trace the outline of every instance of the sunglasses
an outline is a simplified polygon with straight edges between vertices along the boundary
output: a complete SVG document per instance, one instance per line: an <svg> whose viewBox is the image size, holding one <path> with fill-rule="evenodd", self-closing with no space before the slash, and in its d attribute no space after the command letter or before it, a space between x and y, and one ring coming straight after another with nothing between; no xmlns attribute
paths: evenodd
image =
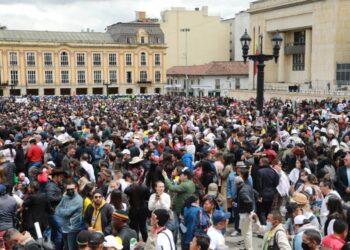
<svg viewBox="0 0 350 250"><path fill-rule="evenodd" d="M97 199L101 199L103 197L101 196L95 196L92 198Z"/></svg>

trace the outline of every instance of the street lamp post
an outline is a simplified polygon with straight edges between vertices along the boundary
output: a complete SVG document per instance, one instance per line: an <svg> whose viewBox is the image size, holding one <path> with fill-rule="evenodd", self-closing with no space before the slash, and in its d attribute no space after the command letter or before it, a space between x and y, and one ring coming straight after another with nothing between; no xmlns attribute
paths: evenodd
<svg viewBox="0 0 350 250"><path fill-rule="evenodd" d="M189 93L188 86L188 74L187 70L188 64L188 40L187 35L189 31L190 33L190 29L188 28L184 28L179 30L182 32L185 32L185 64L186 68L185 73L186 85L186 87L185 92L187 97L189 95L188 91Z"/></svg>
<svg viewBox="0 0 350 250"><path fill-rule="evenodd" d="M260 44L260 53L256 55L248 55L251 39L246 30L240 39L242 46L242 48L244 63L246 63L247 59L251 60L255 63L253 64L258 63L257 86L257 95L256 99L257 105L257 109L261 116L263 108L264 92L264 69L265 65L264 62L274 59L276 64L279 56L280 46L283 39L277 30L276 34L272 37L273 47L273 55L269 55L263 54L263 36L259 34Z"/></svg>
<svg viewBox="0 0 350 250"><path fill-rule="evenodd" d="M109 86L111 83L103 81L103 85L106 86L106 93L108 99L109 93Z"/></svg>

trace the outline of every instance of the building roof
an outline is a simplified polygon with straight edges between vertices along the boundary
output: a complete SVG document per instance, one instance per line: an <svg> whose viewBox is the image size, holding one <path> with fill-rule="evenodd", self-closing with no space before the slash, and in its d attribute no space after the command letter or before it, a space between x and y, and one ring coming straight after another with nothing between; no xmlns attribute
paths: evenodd
<svg viewBox="0 0 350 250"><path fill-rule="evenodd" d="M90 43L94 44L99 43L116 43L112 37L109 33L95 32L66 32L44 31L35 31L13 30L0 30L0 41L13 41L36 42L47 42L70 43Z"/></svg>
<svg viewBox="0 0 350 250"><path fill-rule="evenodd" d="M172 67L167 70L167 75L183 75L204 76L235 75L249 75L249 65L241 61L214 61L207 64L202 65L184 66L176 66Z"/></svg>

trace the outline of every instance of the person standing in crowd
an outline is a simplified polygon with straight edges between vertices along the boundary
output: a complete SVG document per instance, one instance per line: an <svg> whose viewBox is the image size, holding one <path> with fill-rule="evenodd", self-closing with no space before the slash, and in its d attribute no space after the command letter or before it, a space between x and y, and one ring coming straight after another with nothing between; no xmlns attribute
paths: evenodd
<svg viewBox="0 0 350 250"><path fill-rule="evenodd" d="M35 138L31 138L29 141L30 145L28 151L26 155L28 164L28 168L32 167L30 166L40 167L41 163L42 164L44 157L44 153L41 148L37 145L37 142Z"/></svg>
<svg viewBox="0 0 350 250"><path fill-rule="evenodd" d="M321 208L320 211L320 218L321 226L324 227L326 221L328 216L329 212L327 207L328 199L333 196L338 197L340 200L341 198L339 194L336 190L333 190L333 185L331 181L327 179L323 179L320 183L319 186L323 195L324 195L324 199L322 202Z"/></svg>
<svg viewBox="0 0 350 250"><path fill-rule="evenodd" d="M320 250L320 246L322 237L318 231L311 229L309 229L304 232L302 240L302 245L303 249L316 250Z"/></svg>
<svg viewBox="0 0 350 250"><path fill-rule="evenodd" d="M277 193L277 189L276 189L279 184L279 176L274 169L270 166L268 158L262 157L259 162L260 167L257 173L258 178L257 179L256 189L259 193L259 197L258 201L257 210L261 223L265 226L267 216L271 210L273 199Z"/></svg>
<svg viewBox="0 0 350 250"><path fill-rule="evenodd" d="M334 250L342 250L343 246L345 245L348 233L348 227L349 227L345 220L337 219L334 223L333 229L334 233L328 235L322 239L322 245L324 248L328 248Z"/></svg>
<svg viewBox="0 0 350 250"><path fill-rule="evenodd" d="M117 210L113 212L112 217L112 223L111 221L113 235L122 239L123 246L123 250L130 250L130 243L131 239L137 239L138 236L135 230L131 229L128 224L129 219L128 215L125 211L119 210Z"/></svg>
<svg viewBox="0 0 350 250"><path fill-rule="evenodd" d="M227 246L225 242L225 238L222 233L222 231L226 229L227 224L230 217L230 214L217 210L215 210L213 214L212 219L213 224L208 230L207 235L208 235L210 239L210 243L209 248L211 250L218 250L227 248Z"/></svg>
<svg viewBox="0 0 350 250"><path fill-rule="evenodd" d="M346 202L350 201L350 154L346 154L346 155L344 158L344 166L341 166L338 171L337 176L337 190L340 195L341 195L342 199Z"/></svg>
<svg viewBox="0 0 350 250"><path fill-rule="evenodd" d="M88 162L89 158L89 155L86 153L82 153L80 159L80 163L82 168L84 168L86 172L87 172L89 176L89 180L94 183L96 182L96 180L93 166Z"/></svg>
<svg viewBox="0 0 350 250"><path fill-rule="evenodd" d="M168 211L170 210L171 204L171 200L170 195L164 192L165 188L165 186L164 182L160 181L157 181L155 187L155 193L152 194L149 199L148 203L148 207L149 211L153 211L156 209L165 209Z"/></svg>
<svg viewBox="0 0 350 250"><path fill-rule="evenodd" d="M172 249L176 249L172 232L165 226L167 222L169 219L169 213L167 210L163 209L157 209L155 210L154 210L151 216L151 229L150 236L146 243L146 249L151 249L155 247L155 249L167 249L171 250Z"/></svg>
<svg viewBox="0 0 350 250"><path fill-rule="evenodd" d="M84 215L84 219L86 224L86 226L89 230L97 232L101 232L106 235L107 235L111 234L112 230L111 225L111 220L113 211L113 207L109 204L105 202L105 201L102 190L96 189L93 193L93 202L88 206Z"/></svg>
<svg viewBox="0 0 350 250"><path fill-rule="evenodd" d="M66 192L62 199L56 208L55 214L62 219L62 228L64 248L68 250L73 250L77 249L77 245L76 238L81 228L82 215L83 209L83 201L81 196L77 192L78 189L75 182L66 184Z"/></svg>
<svg viewBox="0 0 350 250"><path fill-rule="evenodd" d="M68 172L70 170L69 163L74 159L76 152L76 147L73 145L69 145L67 149L67 152L64 156L62 160L61 165L64 171Z"/></svg>
<svg viewBox="0 0 350 250"><path fill-rule="evenodd" d="M39 221L40 228L43 233L48 225L48 216L51 210L49 202L45 194L40 192L39 193L40 185L38 182L34 181L29 184L28 193L25 197L22 205L23 213L23 226L24 230L28 231L36 240L38 237L35 230L34 223Z"/></svg>
<svg viewBox="0 0 350 250"><path fill-rule="evenodd" d="M0 185L0 248L5 248L3 236L5 235L6 231L7 230L14 227L14 221L15 215L17 208L17 204L15 199L11 196L7 194L5 185L1 184Z"/></svg>
<svg viewBox="0 0 350 250"><path fill-rule="evenodd" d="M147 216L148 216L147 202L150 196L150 191L145 185L138 182L137 177L133 174L133 183L125 189L124 193L128 196L129 201L130 205L129 215L130 219L130 227L136 231L137 233L141 232L142 238L146 243L148 235L146 225Z"/></svg>
<svg viewBox="0 0 350 250"><path fill-rule="evenodd" d="M204 234L196 234L193 238L190 245L190 250L207 250L209 249L210 241L210 237Z"/></svg>

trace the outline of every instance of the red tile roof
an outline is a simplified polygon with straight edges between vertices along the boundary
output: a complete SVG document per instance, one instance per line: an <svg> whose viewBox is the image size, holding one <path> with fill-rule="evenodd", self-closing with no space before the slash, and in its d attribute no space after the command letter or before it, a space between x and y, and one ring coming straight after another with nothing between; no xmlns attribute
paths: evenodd
<svg viewBox="0 0 350 250"><path fill-rule="evenodd" d="M214 61L207 64L202 65L184 66L175 66L167 70L167 75L192 75L201 76L208 75L206 76L225 75L249 75L249 64L244 64L244 62L238 61Z"/></svg>

